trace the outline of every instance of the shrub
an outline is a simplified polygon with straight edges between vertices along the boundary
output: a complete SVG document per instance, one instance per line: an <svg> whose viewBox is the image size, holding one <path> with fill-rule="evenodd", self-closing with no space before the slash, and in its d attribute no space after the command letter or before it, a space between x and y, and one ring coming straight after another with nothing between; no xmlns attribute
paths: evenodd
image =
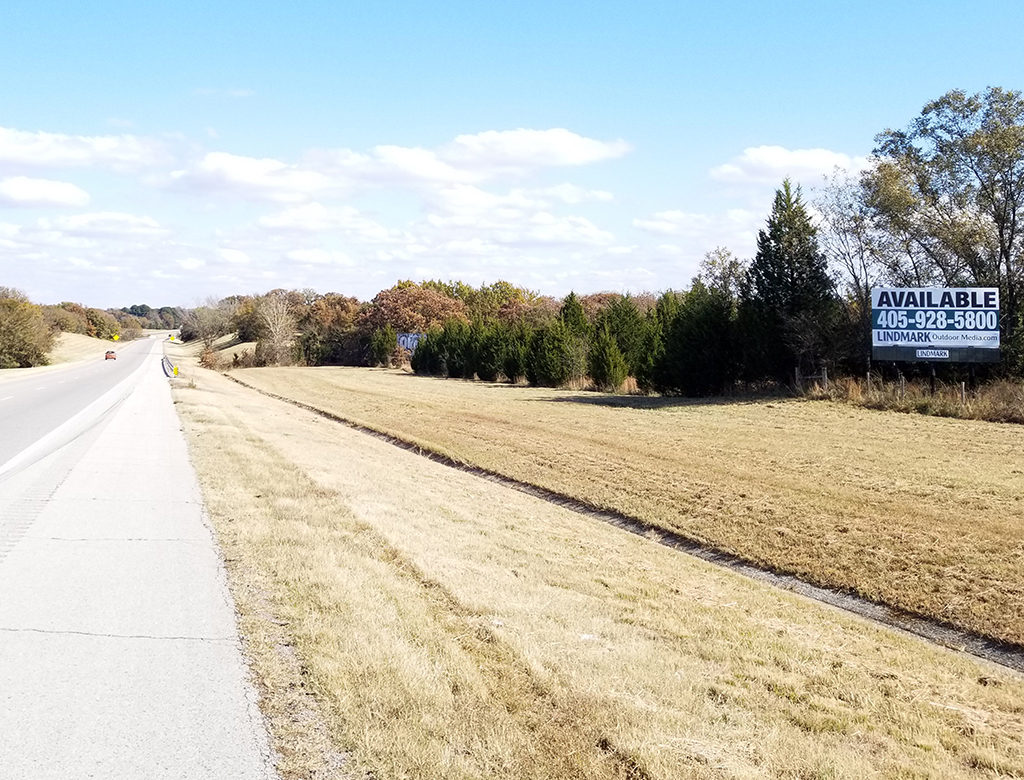
<svg viewBox="0 0 1024 780"><path fill-rule="evenodd" d="M199 356L198 361L199 365L204 368L214 370L220 370L220 357L217 351L212 348L208 347L202 350Z"/></svg>

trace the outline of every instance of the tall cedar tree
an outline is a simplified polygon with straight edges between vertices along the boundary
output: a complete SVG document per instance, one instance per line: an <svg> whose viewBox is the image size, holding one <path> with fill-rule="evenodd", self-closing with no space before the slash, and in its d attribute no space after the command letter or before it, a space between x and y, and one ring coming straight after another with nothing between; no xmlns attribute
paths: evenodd
<svg viewBox="0 0 1024 780"><path fill-rule="evenodd" d="M769 377L782 381L788 381L798 365L805 372L820 360L819 338L832 320L837 299L834 284L828 272L826 258L818 247L817 233L803 202L799 186L794 188L787 178L776 192L772 210L765 228L759 232L756 255L747 274L742 307L746 351L745 360L748 376L757 379Z"/></svg>
<svg viewBox="0 0 1024 780"><path fill-rule="evenodd" d="M625 360L628 374L637 377L644 363L646 350L650 348L648 332L650 325L641 313L634 299L629 294L614 299L599 316L599 328L605 328L613 339Z"/></svg>
<svg viewBox="0 0 1024 780"><path fill-rule="evenodd" d="M573 291L563 299L563 304L559 313L559 319L569 332L574 335L589 340L593 334L593 327L587 317L581 302Z"/></svg>
<svg viewBox="0 0 1024 780"><path fill-rule="evenodd" d="M629 373L627 363L615 340L610 334L607 327L600 327L590 349L588 360L588 366L590 377L600 390L610 392L618 392Z"/></svg>

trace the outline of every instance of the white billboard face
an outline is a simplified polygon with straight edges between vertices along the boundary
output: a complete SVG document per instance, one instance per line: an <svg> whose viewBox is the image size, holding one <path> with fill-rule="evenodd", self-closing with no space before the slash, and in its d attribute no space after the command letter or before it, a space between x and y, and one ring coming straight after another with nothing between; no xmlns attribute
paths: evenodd
<svg viewBox="0 0 1024 780"><path fill-rule="evenodd" d="M997 288L873 288L872 293L872 353L875 360L935 360L953 362L994 362L999 360L1000 337L999 292Z"/></svg>

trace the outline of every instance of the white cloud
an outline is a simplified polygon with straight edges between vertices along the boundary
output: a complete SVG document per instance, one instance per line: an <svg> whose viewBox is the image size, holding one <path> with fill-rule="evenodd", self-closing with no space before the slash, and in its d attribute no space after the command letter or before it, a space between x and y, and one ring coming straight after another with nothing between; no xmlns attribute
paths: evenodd
<svg viewBox="0 0 1024 780"><path fill-rule="evenodd" d="M586 218L578 216L559 217L548 213L540 213L533 216L527 225L517 230L509 231L499 231L497 234L502 243L525 245L550 244L577 244L600 245L607 244L614 240L613 234L599 228Z"/></svg>
<svg viewBox="0 0 1024 780"><path fill-rule="evenodd" d="M163 144L154 139L130 135L88 136L78 136L41 132L29 132L0 127L0 167L5 164L22 167L80 167L105 165L121 171L162 164L168 161L168 154Z"/></svg>
<svg viewBox="0 0 1024 780"><path fill-rule="evenodd" d="M292 250L286 253L286 257L290 260L303 264L354 266L356 262L345 253L336 251L317 248Z"/></svg>
<svg viewBox="0 0 1024 780"><path fill-rule="evenodd" d="M855 157L821 148L789 150L781 146L766 146L745 148L743 154L711 170L711 175L714 179L725 182L762 183L777 185L787 176L799 181L813 181L832 172L837 167L852 171L863 169L868 161L863 157Z"/></svg>
<svg viewBox="0 0 1024 780"><path fill-rule="evenodd" d="M324 174L268 158L259 159L220 152L210 152L188 169L176 171L171 174L172 180L184 182L197 189L208 191L226 191L246 199L263 199L281 202L304 202L333 186L332 179Z"/></svg>
<svg viewBox="0 0 1024 780"><path fill-rule="evenodd" d="M194 270L205 265L204 261L199 259L190 257L190 258L181 259L177 261L177 264L185 270Z"/></svg>
<svg viewBox="0 0 1024 780"><path fill-rule="evenodd" d="M513 190L507 195L495 195L472 185L457 184L431 192L427 199L431 209L425 220L425 225L435 230L441 240L467 239L466 233L475 236L486 234L492 242L504 245L574 244L592 245L609 243L613 238L612 234L600 229L589 220L580 216L561 216L553 214L548 210L550 204L533 196L526 190Z"/></svg>
<svg viewBox="0 0 1024 780"><path fill-rule="evenodd" d="M442 148L442 158L463 168L521 175L531 170L547 167L578 166L623 156L631 150L631 145L621 139L608 142L584 137L563 128L535 130L521 128L513 131L487 131L472 135L460 135L451 143Z"/></svg>
<svg viewBox="0 0 1024 780"><path fill-rule="evenodd" d="M252 260L248 255L240 250L229 248L220 248L218 251L221 259L230 264L241 265L249 264Z"/></svg>
<svg viewBox="0 0 1024 780"><path fill-rule="evenodd" d="M502 176L520 177L545 167L582 165L623 155L631 149L624 141L605 142L580 136L563 129L495 131L457 137L454 141L437 149L391 145L377 145L368 156L348 149L310 150L298 164L267 158L259 159L212 151L185 169L171 173L174 182L204 191L221 191L241 198L292 203L308 202L318 197L348 195L358 190L394 186L418 189L459 184L476 184ZM611 199L610 193L563 184L537 193L567 203Z"/></svg>
<svg viewBox="0 0 1024 780"><path fill-rule="evenodd" d="M456 182L479 182L483 177L480 173L455 167L440 159L436 152L419 148L411 148L395 146L377 146L374 150L380 171L390 178L406 178L412 180L449 183ZM372 166L367 172L373 178Z"/></svg>
<svg viewBox="0 0 1024 780"><path fill-rule="evenodd" d="M724 212L703 214L673 210L656 213L651 219L633 219L633 226L653 236L672 239L673 243L662 243L652 249L656 255L682 258L695 271L702 257L717 246L727 247L741 258L751 258L756 250L757 231L763 226L766 213L755 210L731 209Z"/></svg>
<svg viewBox="0 0 1024 780"><path fill-rule="evenodd" d="M327 207L319 203L311 203L306 205L289 208L275 214L260 217L259 224L265 230L319 233L320 232L334 232L353 237L368 243L378 243L404 240L408 238L393 232L371 219L364 216L356 209L349 206Z"/></svg>
<svg viewBox="0 0 1024 780"><path fill-rule="evenodd" d="M88 193L70 183L17 176L0 180L0 205L27 207L47 206L66 207L84 207L91 201Z"/></svg>
<svg viewBox="0 0 1024 780"><path fill-rule="evenodd" d="M138 216L116 212L98 212L57 218L53 220L41 219L38 223L40 229L58 232L72 236L115 238L119 237L130 238L162 236L168 232L149 216Z"/></svg>
<svg viewBox="0 0 1024 780"><path fill-rule="evenodd" d="M763 216L744 209L732 209L720 214L689 213L678 210L657 212L651 220L633 219L633 225L646 232L658 235L670 235L693 239L703 239L715 234L724 235L734 235L738 233L745 233L755 235L760 222L763 222Z"/></svg>
<svg viewBox="0 0 1024 780"><path fill-rule="evenodd" d="M599 190L588 190L569 183L564 183L559 185L541 189L525 190L523 192L544 198L551 198L572 205L590 201L603 202L610 202L615 199L611 193Z"/></svg>

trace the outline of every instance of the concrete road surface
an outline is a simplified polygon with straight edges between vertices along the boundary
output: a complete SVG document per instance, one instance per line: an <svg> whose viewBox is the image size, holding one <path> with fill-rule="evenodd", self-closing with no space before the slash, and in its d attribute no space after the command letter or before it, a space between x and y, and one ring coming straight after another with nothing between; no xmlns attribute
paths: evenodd
<svg viewBox="0 0 1024 780"><path fill-rule="evenodd" d="M190 779L275 778L268 740L241 652L223 568L204 516L200 495L160 362L160 341L143 346L136 370L44 436L45 446L31 445L0 474L0 779L91 778Z"/></svg>

